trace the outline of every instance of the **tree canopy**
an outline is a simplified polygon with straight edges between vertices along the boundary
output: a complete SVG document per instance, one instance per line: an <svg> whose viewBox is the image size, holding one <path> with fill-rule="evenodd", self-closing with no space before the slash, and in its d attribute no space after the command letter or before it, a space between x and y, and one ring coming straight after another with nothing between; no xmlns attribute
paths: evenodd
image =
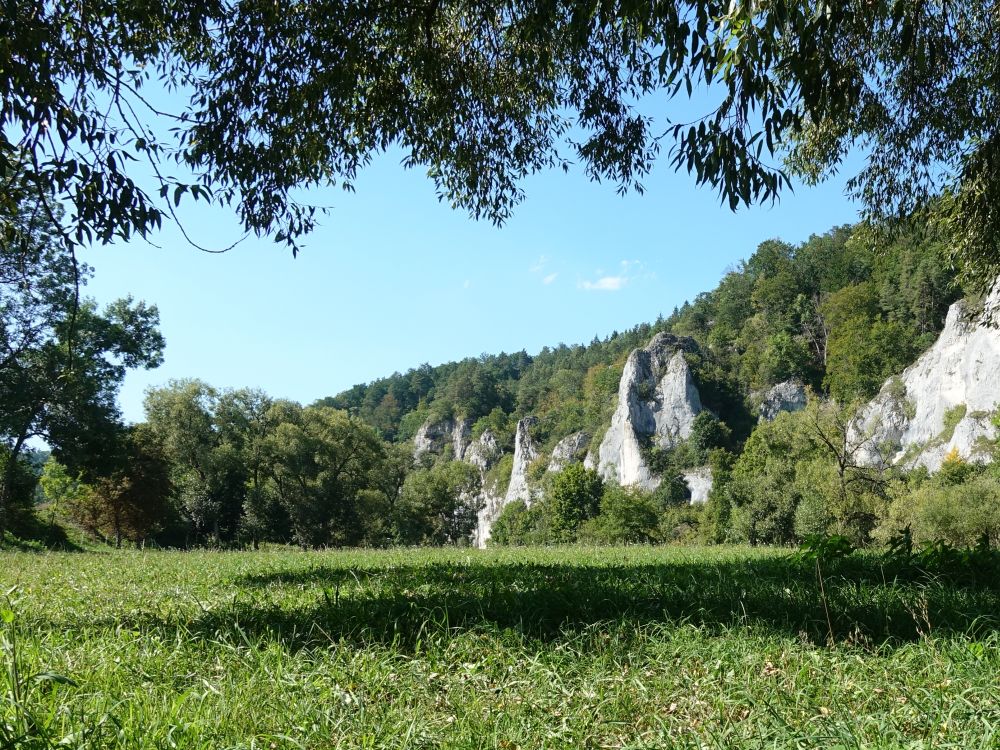
<svg viewBox="0 0 1000 750"><path fill-rule="evenodd" d="M502 223L523 197L523 178L542 169L580 164L589 177L637 191L660 156L716 190L730 207L778 197L793 173L817 181L837 170L851 148L861 148L868 163L849 183L873 220L927 210L950 232L971 276L987 284L1000 269L1000 221L993 210L1000 187L996 117L1000 64L995 53L995 1L935 3L887 0L816 3L799 0L692 0L639 3L506 0L487 4L456 0L409 2L263 2L256 0L87 2L13 0L2 15L0 178L18 177L45 199L70 205L70 240L104 242L157 228L184 196L233 205L246 229L292 245L314 226L316 209L293 198L297 188L336 183L348 189L373 156L397 145L407 165L425 168L441 199L476 216ZM704 90L714 109L691 123L662 114L665 100ZM162 112L148 92L159 87L175 90L186 103L176 112ZM142 187L133 168L137 159L147 161L156 187Z"/></svg>
<svg viewBox="0 0 1000 750"><path fill-rule="evenodd" d="M16 491L19 459L32 438L43 439L62 461L77 471L107 473L117 468L125 442L116 396L128 369L157 367L162 361L163 338L158 330L159 316L157 308L129 298L119 299L100 309L93 300L79 297L79 289L89 278L89 270L60 248L53 220L35 204L20 204L0 236L0 449L4 467L0 474L0 535L13 502L26 502L26 493Z"/></svg>

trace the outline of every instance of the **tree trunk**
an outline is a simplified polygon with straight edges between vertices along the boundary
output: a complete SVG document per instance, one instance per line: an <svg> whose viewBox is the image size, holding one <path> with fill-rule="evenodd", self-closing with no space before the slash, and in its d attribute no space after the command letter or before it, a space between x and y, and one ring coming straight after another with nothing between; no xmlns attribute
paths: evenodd
<svg viewBox="0 0 1000 750"><path fill-rule="evenodd" d="M26 440L26 429L20 433L11 450L0 484L0 541L2 541L4 534L7 529L8 514L11 500L12 485L19 455Z"/></svg>

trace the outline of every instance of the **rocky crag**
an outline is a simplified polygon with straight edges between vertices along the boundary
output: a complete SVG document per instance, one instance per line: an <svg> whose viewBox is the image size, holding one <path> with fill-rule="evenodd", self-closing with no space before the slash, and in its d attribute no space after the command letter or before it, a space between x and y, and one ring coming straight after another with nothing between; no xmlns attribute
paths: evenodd
<svg viewBox="0 0 1000 750"><path fill-rule="evenodd" d="M782 412L794 412L805 408L807 401L807 394L803 384L794 380L787 380L773 386L759 395L760 404L758 409L759 421L772 421Z"/></svg>
<svg viewBox="0 0 1000 750"><path fill-rule="evenodd" d="M653 491L662 479L651 472L643 455L651 448L669 449L690 436L695 418L704 408L686 356L697 352L697 344L691 338L659 333L643 348L632 351L625 364L619 384L617 405L609 427L598 446L587 432L576 432L559 440L550 453L546 471L552 474L581 459L586 467L596 469L605 480ZM530 416L518 421L515 434L512 469L505 491L499 493L487 477L504 453L492 432L487 429L476 441L471 439L471 421L452 419L422 424L414 439L414 458L418 462L428 455L451 455L452 459L468 461L479 470L481 480L479 494L465 499L479 508L477 522L472 541L477 546L486 547L495 521L507 505L520 500L530 505L539 490L530 483L527 469L541 455L530 434L538 419ZM803 409L807 397L802 384L790 381L776 385L760 396L760 418L773 419L779 412ZM682 473L693 503L707 502L714 479L709 467L697 467Z"/></svg>
<svg viewBox="0 0 1000 750"><path fill-rule="evenodd" d="M973 311L966 301L957 302L949 309L944 328L935 344L899 376L888 380L876 398L861 411L853 426L851 438L858 446L860 462L869 465L899 464L908 467L924 466L933 472L939 469L946 455L953 453L968 461L985 461L984 442L996 436L990 417L1000 401L1000 287L998 283L979 309Z"/></svg>
<svg viewBox="0 0 1000 750"><path fill-rule="evenodd" d="M713 475L710 467L706 466L688 470L682 473L682 477L690 492L690 501L691 505L704 503L708 501L710 493L713 487Z"/></svg>
<svg viewBox="0 0 1000 750"><path fill-rule="evenodd" d="M485 547L493 522L502 510L505 496L494 492L487 482L487 474L502 457L502 451L491 430L487 429L482 434L479 439L472 443L465 455L464 459L475 466L480 472L480 488L477 497L467 498L473 506L479 508L477 515L477 525L473 533L473 544L478 547Z"/></svg>
<svg viewBox="0 0 1000 750"><path fill-rule="evenodd" d="M518 422L515 435L512 471L505 492L499 492L489 483L487 475L503 456L503 451L492 432L487 428L477 440L471 440L471 422L467 420L445 420L437 422L429 421L420 427L414 438L414 460L418 463L430 456L440 456L449 453L454 460L463 460L478 468L480 475L480 487L477 494L463 499L478 509L477 524L471 541L478 547L485 547L490 535L493 523L508 504L520 500L530 504L535 493L529 483L528 467L539 455L529 430L537 423L536 417L526 417ZM586 447L587 436L577 432L559 443L553 453L553 460L558 456L565 463L572 461L578 453Z"/></svg>
<svg viewBox="0 0 1000 750"><path fill-rule="evenodd" d="M568 465L582 458L582 454L587 451L591 441L591 435L583 431L571 434L559 441L553 449L547 469L551 473L559 472Z"/></svg>
<svg viewBox="0 0 1000 750"><path fill-rule="evenodd" d="M694 419L702 409L701 400L684 353L698 351L693 339L662 333L656 335L646 348L633 350L625 364L619 386L617 407L597 453L596 468L604 479L652 490L658 486L660 479L651 473L643 456L645 447L670 448L689 436Z"/></svg>
<svg viewBox="0 0 1000 750"><path fill-rule="evenodd" d="M502 495L494 495L491 489L484 486L476 529L473 536L474 544L479 547L485 547L491 535L492 526L504 508L511 503L520 500L530 505L535 496L528 480L528 467L538 455L529 430L537 423L536 417L527 417L519 421L516 428L512 470L506 492Z"/></svg>
<svg viewBox="0 0 1000 750"><path fill-rule="evenodd" d="M436 422L430 420L421 426L414 437L414 460L418 461L427 454L440 455L446 445L450 445L452 450L452 457L457 460L462 460L470 444L472 421L467 419L461 420L450 419Z"/></svg>

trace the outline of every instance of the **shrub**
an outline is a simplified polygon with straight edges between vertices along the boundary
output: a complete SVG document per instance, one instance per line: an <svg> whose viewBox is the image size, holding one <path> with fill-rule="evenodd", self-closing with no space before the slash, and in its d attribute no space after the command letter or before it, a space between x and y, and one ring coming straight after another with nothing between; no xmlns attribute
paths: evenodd
<svg viewBox="0 0 1000 750"><path fill-rule="evenodd" d="M945 411L943 418L943 430L938 439L943 443L947 443L952 439L955 430L958 425L966 415L967 411L967 404L961 403Z"/></svg>
<svg viewBox="0 0 1000 750"><path fill-rule="evenodd" d="M659 516L657 505L651 494L633 487L624 487L614 484L608 484L604 489L600 504L600 512L598 516L588 521L581 527L579 536L581 541L605 544L636 543L647 543L655 540Z"/></svg>
<svg viewBox="0 0 1000 750"><path fill-rule="evenodd" d="M495 496L501 496L505 494L508 488L513 467L513 455L509 454L505 454L488 472L485 477L484 486L489 492Z"/></svg>
<svg viewBox="0 0 1000 750"><path fill-rule="evenodd" d="M582 523L598 514L604 483L596 471L584 468L581 464L571 464L552 478L544 503L544 510L549 519L553 540L558 542L571 541Z"/></svg>
<svg viewBox="0 0 1000 750"><path fill-rule="evenodd" d="M694 448L702 463L707 459L709 452L714 449L728 447L733 433L728 426L711 412L704 410L695 417L688 440L689 444Z"/></svg>
<svg viewBox="0 0 1000 750"><path fill-rule="evenodd" d="M523 500L517 500L504 507L492 527L490 541L490 546L521 546L546 543L548 535L546 525L546 519L542 507L536 503L529 508Z"/></svg>
<svg viewBox="0 0 1000 750"><path fill-rule="evenodd" d="M942 540L956 546L972 546L985 536L994 544L1000 540L1000 481L984 474L959 485L943 486L931 483L926 484L914 497L914 536L919 541L931 541Z"/></svg>
<svg viewBox="0 0 1000 750"><path fill-rule="evenodd" d="M705 521L709 519L705 506L696 506L686 505L667 509L660 514L656 535L659 541L678 543L702 543L710 541L710 534L714 533L714 527Z"/></svg>
<svg viewBox="0 0 1000 750"><path fill-rule="evenodd" d="M914 540L919 543L942 541L959 548L977 544L984 536L995 544L1000 542L1000 478L987 473L979 473L958 484L948 483L939 475L908 492L902 492L894 502L882 529L882 536L909 526Z"/></svg>
<svg viewBox="0 0 1000 750"><path fill-rule="evenodd" d="M526 471L527 477L531 482L537 483L542 481L547 471L549 463L549 456L543 453L538 456L533 460L529 464Z"/></svg>

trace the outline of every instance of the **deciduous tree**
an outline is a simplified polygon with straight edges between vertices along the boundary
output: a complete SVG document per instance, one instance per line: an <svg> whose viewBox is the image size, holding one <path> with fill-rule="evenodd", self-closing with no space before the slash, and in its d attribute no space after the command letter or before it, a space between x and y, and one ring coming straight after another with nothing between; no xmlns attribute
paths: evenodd
<svg viewBox="0 0 1000 750"><path fill-rule="evenodd" d="M523 196L523 181L534 172L578 162L589 177L637 191L666 146L668 163L717 190L730 207L775 197L790 184L781 160L804 178L817 181L837 170L852 147L861 146L868 162L849 184L874 219L933 208L975 279L991 282L1000 267L1000 219L994 209L1000 189L996 31L997 4L992 0L935 3L883 0L818 4L797 0L692 0L640 3L507 0L488 4L456 0L393 2L146 2L13 0L0 16L3 39L0 174L17 174L46 201L73 205L68 241L106 241L156 229L184 196L233 205L247 230L292 244L315 224L315 209L292 198L298 188L332 182L352 190L358 174L375 155L397 145L407 165L425 168L442 200L492 221L503 222ZM688 121L663 109L664 101L704 90L708 113ZM164 113L149 95L153 80L187 93L187 105ZM153 188L138 184L131 165L140 158L155 175ZM182 164L181 179L169 169Z"/></svg>

